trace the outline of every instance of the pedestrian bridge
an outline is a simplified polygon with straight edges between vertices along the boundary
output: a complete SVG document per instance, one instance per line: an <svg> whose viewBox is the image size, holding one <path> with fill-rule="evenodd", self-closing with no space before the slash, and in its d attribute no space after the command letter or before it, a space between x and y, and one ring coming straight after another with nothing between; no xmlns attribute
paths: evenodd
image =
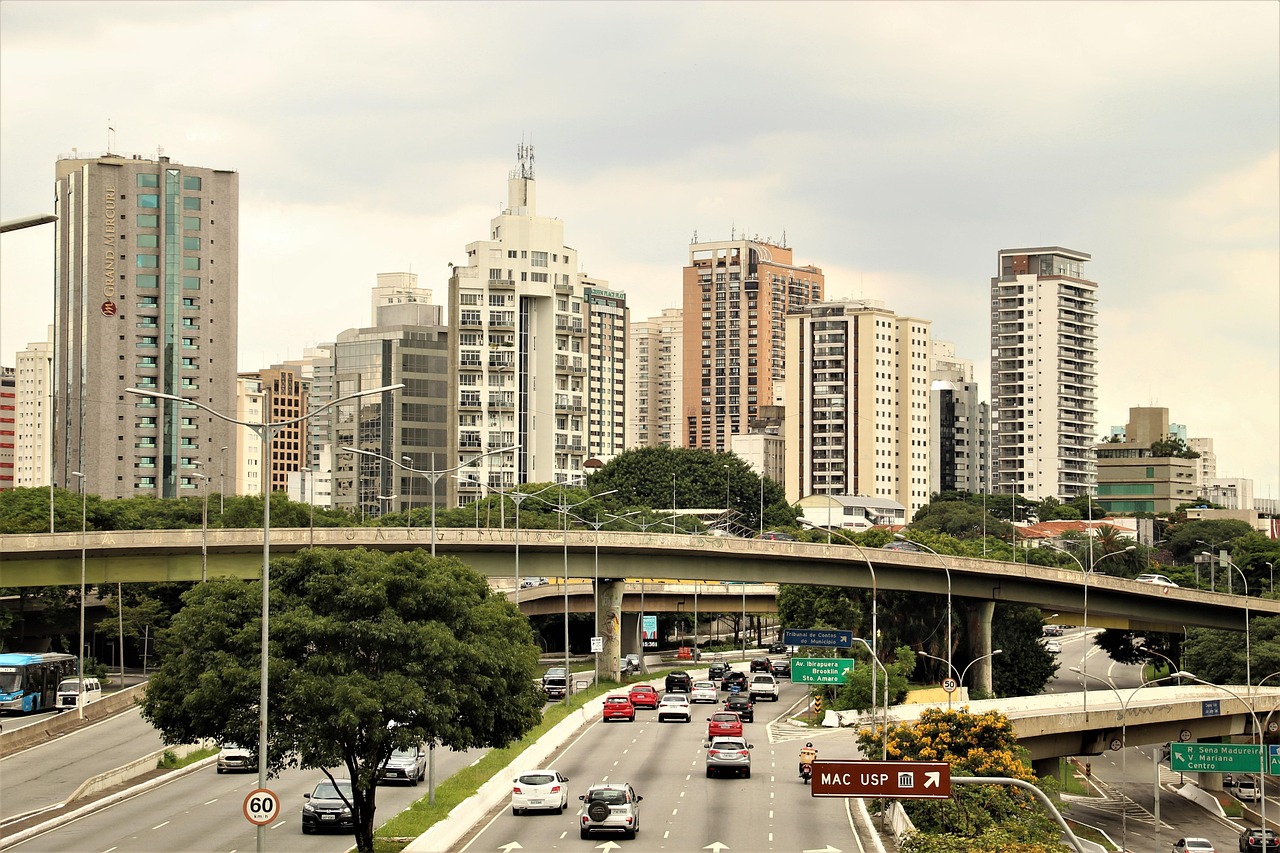
<svg viewBox="0 0 1280 853"><path fill-rule="evenodd" d="M615 580L632 579L758 584L790 583L933 593L990 605L1003 602L1030 605L1059 614L1059 622L1087 611L1089 626L1154 631L1180 631L1185 626L1243 630L1246 615L1280 615L1280 601L1196 590L1155 586L1102 575L1011 562L852 546L663 533L451 528L436 530L436 553L455 556L487 576ZM0 587L78 585L83 544L85 580L91 585L122 582L166 582L199 580L204 553L209 575L260 576L263 553L262 529L212 529L203 538L200 530L109 531L78 533L0 535ZM269 552L280 557L308 547L363 548L392 552L431 547L430 530L416 528L272 528ZM652 609L665 609L655 588Z"/></svg>

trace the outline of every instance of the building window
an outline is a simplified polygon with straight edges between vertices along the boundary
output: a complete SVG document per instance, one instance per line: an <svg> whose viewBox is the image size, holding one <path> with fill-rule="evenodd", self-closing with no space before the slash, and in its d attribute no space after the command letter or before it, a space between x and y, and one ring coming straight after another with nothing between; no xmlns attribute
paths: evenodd
<svg viewBox="0 0 1280 853"><path fill-rule="evenodd" d="M540 251L532 251L530 259L531 266L538 267L548 267L548 253Z"/></svg>
<svg viewBox="0 0 1280 853"><path fill-rule="evenodd" d="M138 203L138 207L155 209L159 209L159 198L158 194L139 194L137 197Z"/></svg>
<svg viewBox="0 0 1280 853"><path fill-rule="evenodd" d="M198 217L191 217L183 216L183 228L186 230L201 230L201 219Z"/></svg>
<svg viewBox="0 0 1280 853"><path fill-rule="evenodd" d="M201 210L201 199L198 197L183 197L183 210Z"/></svg>
<svg viewBox="0 0 1280 853"><path fill-rule="evenodd" d="M184 289L200 290L201 285L200 278L195 276L183 276L182 283Z"/></svg>
<svg viewBox="0 0 1280 853"><path fill-rule="evenodd" d="M152 234L139 234L136 239L138 248L158 248L158 235Z"/></svg>
<svg viewBox="0 0 1280 853"><path fill-rule="evenodd" d="M140 254L136 256L136 263L138 268L158 268L158 256L154 255L148 255Z"/></svg>
<svg viewBox="0 0 1280 853"><path fill-rule="evenodd" d="M152 214L138 214L135 218L138 227L147 228L158 228L158 215Z"/></svg>
<svg viewBox="0 0 1280 853"><path fill-rule="evenodd" d="M202 190L202 178L197 176L183 176L183 189L192 190Z"/></svg>
<svg viewBox="0 0 1280 853"><path fill-rule="evenodd" d="M196 257L183 257L183 268L187 270L199 270L201 267L200 258Z"/></svg>
<svg viewBox="0 0 1280 853"><path fill-rule="evenodd" d="M138 187L158 187L158 176L154 174L148 174L140 173L136 175Z"/></svg>
<svg viewBox="0 0 1280 853"><path fill-rule="evenodd" d="M199 237L183 237L183 248L186 250L192 250L199 251L201 247L201 241Z"/></svg>

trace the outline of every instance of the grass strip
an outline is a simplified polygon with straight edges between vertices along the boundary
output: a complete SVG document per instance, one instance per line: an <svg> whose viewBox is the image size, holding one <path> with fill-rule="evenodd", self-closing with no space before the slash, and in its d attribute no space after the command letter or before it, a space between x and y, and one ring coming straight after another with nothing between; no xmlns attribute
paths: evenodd
<svg viewBox="0 0 1280 853"><path fill-rule="evenodd" d="M157 763L157 769L174 770L190 765L218 753L220 748L215 746L194 751L180 758L171 750L165 750Z"/></svg>

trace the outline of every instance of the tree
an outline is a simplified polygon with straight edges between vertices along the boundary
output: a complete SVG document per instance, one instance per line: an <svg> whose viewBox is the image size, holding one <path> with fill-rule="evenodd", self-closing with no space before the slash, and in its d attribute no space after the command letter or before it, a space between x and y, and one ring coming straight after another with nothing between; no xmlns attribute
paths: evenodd
<svg viewBox="0 0 1280 853"><path fill-rule="evenodd" d="M990 513L984 513L980 504L957 501L934 501L921 508L914 516L911 524L912 530L927 530L961 539L978 538L984 534L1007 538L1012 535L1012 526L1006 521L1002 521Z"/></svg>
<svg viewBox="0 0 1280 853"><path fill-rule="evenodd" d="M1021 827L991 826L975 836L958 835L950 833L934 834L917 832L904 839L898 848L899 853L1058 853L1063 850L1062 844L1056 841L1027 841L1021 835Z"/></svg>
<svg viewBox="0 0 1280 853"><path fill-rule="evenodd" d="M453 558L431 558L422 551L390 555L370 551L313 549L273 562L268 763L272 775L289 766L324 770L343 765L352 781L357 850L372 851L377 771L393 750L424 742L456 749L508 746L541 719L542 696L535 684L537 654L527 622L507 599L489 589L486 579ZM185 743L205 738L257 747L261 583L214 577L185 594L186 605L159 638L160 665L143 702L143 716L160 730L165 743Z"/></svg>
<svg viewBox="0 0 1280 853"><path fill-rule="evenodd" d="M1056 655L1047 651L1040 641L1043 634L1043 618L1038 608L1018 605L997 604L992 622L992 649L1002 649L1001 654L992 658L993 690L998 697L1038 695L1054 676L1057 666Z"/></svg>
<svg viewBox="0 0 1280 853"><path fill-rule="evenodd" d="M864 648L862 655L855 655L859 662L849 672L844 683L839 687L832 705L833 710L855 710L862 711L873 710L871 706L871 681L874 676L878 705L884 702L884 680L887 672L889 682L888 686L889 704L900 704L906 697L909 686L909 677L915 668L918 657L907 647L903 645L894 651L892 660L884 665L884 672L870 661Z"/></svg>
<svg viewBox="0 0 1280 853"><path fill-rule="evenodd" d="M1251 623L1250 667L1246 667L1245 646L1241 632L1210 629L1188 629L1185 651L1186 669L1199 677L1217 684L1246 684L1246 672L1251 669L1255 682L1269 673L1280 671L1280 617L1254 618Z"/></svg>

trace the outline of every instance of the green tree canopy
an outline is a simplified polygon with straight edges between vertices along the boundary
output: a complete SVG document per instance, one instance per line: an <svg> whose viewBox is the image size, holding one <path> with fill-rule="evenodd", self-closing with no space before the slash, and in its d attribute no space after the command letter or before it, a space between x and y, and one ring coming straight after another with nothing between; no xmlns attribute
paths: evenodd
<svg viewBox="0 0 1280 853"><path fill-rule="evenodd" d="M352 779L357 849L372 852L377 769L394 749L422 742L457 749L507 746L539 721L543 699L535 684L537 654L528 623L508 600L489 589L486 579L452 558L432 558L421 552L388 555L373 551L315 549L273 562L268 763L273 774L290 765L325 770L342 765ZM257 748L261 583L216 577L186 593L186 605L159 638L160 665L143 702L143 716L160 730L166 743L184 743L206 738Z"/></svg>

